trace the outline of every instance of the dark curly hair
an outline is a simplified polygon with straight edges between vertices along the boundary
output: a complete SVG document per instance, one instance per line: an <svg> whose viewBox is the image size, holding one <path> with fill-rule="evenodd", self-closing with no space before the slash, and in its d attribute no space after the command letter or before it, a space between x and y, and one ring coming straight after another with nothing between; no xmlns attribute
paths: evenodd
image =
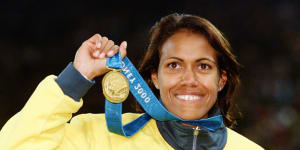
<svg viewBox="0 0 300 150"><path fill-rule="evenodd" d="M205 36L210 44L217 52L217 59L219 72L226 71L227 75L227 81L225 86L222 91L218 92L218 98L216 102L214 107L218 107L223 115L224 124L228 127L232 127L236 122L235 118L233 116L233 98L239 86L240 82L239 75L239 71L240 65L231 51L231 47L229 43L220 31L211 23L207 20L203 18L194 15L184 14L179 14L175 13L164 17L154 25L151 29L149 33L149 44L145 55L139 65L139 71L154 93L155 95L159 97L159 90L157 90L151 80L151 72L157 72L160 60L162 46L166 40L177 32L181 29L186 29L198 34ZM142 110L139 106L136 110Z"/></svg>

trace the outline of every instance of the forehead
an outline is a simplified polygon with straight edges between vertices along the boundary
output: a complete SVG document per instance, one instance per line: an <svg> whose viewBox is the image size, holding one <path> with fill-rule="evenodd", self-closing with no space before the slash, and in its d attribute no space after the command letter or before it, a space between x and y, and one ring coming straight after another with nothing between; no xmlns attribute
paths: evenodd
<svg viewBox="0 0 300 150"><path fill-rule="evenodd" d="M181 29L183 30L180 30L170 37L163 43L161 51L161 60L166 59L169 57L177 57L182 59L191 60L195 60L201 58L209 58L215 61L216 61L216 51L210 44L204 35L197 33L185 29Z"/></svg>

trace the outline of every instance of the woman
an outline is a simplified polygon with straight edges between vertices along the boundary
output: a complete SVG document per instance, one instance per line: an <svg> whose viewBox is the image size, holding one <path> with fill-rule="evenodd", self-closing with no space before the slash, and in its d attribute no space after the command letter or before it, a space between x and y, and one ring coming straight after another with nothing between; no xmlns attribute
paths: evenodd
<svg viewBox="0 0 300 150"><path fill-rule="evenodd" d="M119 50L124 58L126 54L127 43L123 42L119 47L114 42L97 34L84 42L77 52L75 58L58 77L50 76L40 83L36 90L22 110L9 120L0 132L0 147L6 149L136 149L226 149L230 150L239 149L262 149L262 148L229 128L223 127L215 131L210 131L200 126L195 126L179 121L158 121L151 119L142 130L132 137L128 138L109 132L106 127L104 114L84 114L75 117L68 123L72 116L82 105L82 97L93 84L93 78L102 75L108 71L105 64L106 58L115 55ZM203 119L222 114L225 126L230 127L234 122L229 112L232 97L239 83L238 63L230 50L230 45L220 32L208 21L197 16L172 14L163 18L153 26L150 32L149 44L146 55L140 66L140 72L148 84L164 106L172 113L185 120ZM122 116L125 123L137 118L140 114L127 113Z"/></svg>

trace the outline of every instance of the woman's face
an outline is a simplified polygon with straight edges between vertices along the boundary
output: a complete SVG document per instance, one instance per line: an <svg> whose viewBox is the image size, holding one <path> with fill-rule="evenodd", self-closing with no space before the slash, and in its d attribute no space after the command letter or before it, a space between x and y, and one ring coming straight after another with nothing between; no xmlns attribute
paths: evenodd
<svg viewBox="0 0 300 150"><path fill-rule="evenodd" d="M183 29L173 35L162 45L160 62L159 65L158 72L152 73L151 77L154 84L160 91L161 100L166 108L172 113L185 120L193 120L203 118L207 118L209 111L215 103L217 98L217 94L225 85L227 79L225 71L221 76L217 67L216 51L212 47L204 36L200 34L195 34L190 31Z"/></svg>

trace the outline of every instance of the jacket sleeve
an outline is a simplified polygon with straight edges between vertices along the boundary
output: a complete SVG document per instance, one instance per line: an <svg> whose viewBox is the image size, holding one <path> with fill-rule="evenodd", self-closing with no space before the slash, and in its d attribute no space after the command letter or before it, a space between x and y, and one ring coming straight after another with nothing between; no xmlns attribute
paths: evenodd
<svg viewBox="0 0 300 150"><path fill-rule="evenodd" d="M38 86L22 110L12 117L3 127L0 132L0 150L31 149L29 150L36 149L50 150L55 149L59 146L62 141L64 137L65 127L69 124L67 123L71 118L73 113L77 112L82 105L82 99L75 101L70 97L64 94L59 85L55 81L56 77L52 75L45 78Z"/></svg>

